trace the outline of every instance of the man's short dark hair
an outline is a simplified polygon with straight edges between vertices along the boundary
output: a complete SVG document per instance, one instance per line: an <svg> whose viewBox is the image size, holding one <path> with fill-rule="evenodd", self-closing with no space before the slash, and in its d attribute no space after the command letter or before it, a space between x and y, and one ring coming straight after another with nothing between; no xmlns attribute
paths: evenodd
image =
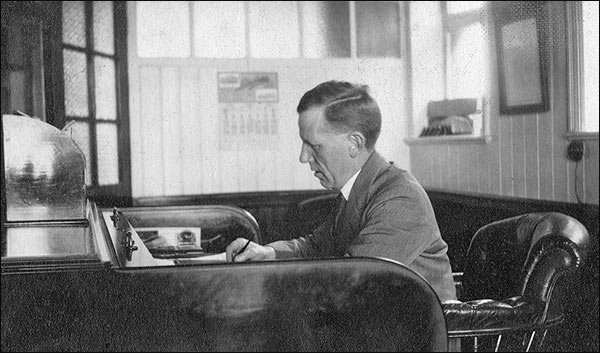
<svg viewBox="0 0 600 353"><path fill-rule="evenodd" d="M370 150L374 147L379 135L381 127L381 115L380 110L376 102L369 94L369 87L365 85L354 84L350 82L330 80L322 83L305 93L302 97L297 107L297 112L300 114L313 107L324 106L325 108L324 112L326 120L330 123L333 128L342 131L360 131L366 138L366 148Z"/></svg>

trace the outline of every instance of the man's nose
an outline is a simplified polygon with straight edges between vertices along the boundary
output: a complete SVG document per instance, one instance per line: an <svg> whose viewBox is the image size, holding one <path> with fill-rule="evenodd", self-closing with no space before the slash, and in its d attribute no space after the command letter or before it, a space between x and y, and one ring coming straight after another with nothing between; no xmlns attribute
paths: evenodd
<svg viewBox="0 0 600 353"><path fill-rule="evenodd" d="M311 161L312 159L312 155L308 149L303 145L301 148L300 156L299 157L299 161L302 163L307 163Z"/></svg>

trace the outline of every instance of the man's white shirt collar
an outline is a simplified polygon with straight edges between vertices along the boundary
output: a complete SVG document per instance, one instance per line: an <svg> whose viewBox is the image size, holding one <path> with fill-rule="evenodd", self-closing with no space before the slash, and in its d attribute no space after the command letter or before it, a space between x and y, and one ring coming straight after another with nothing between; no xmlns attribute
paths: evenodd
<svg viewBox="0 0 600 353"><path fill-rule="evenodd" d="M342 195L343 195L345 200L348 201L350 193L359 173L360 173L361 169L355 173L345 184L342 188L341 191Z"/></svg>

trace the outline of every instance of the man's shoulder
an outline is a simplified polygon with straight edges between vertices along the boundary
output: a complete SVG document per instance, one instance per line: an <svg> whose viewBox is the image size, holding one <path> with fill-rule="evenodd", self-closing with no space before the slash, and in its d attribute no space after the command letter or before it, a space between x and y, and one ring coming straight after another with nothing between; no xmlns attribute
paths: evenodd
<svg viewBox="0 0 600 353"><path fill-rule="evenodd" d="M382 170L371 186L371 193L373 197L382 198L386 199L400 197L414 199L429 199L423 187L412 174L410 171L399 168L392 164L386 169Z"/></svg>

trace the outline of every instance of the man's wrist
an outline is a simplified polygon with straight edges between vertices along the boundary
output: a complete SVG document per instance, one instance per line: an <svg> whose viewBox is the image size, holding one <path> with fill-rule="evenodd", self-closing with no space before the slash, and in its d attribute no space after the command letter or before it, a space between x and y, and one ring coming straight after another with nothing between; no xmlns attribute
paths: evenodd
<svg viewBox="0 0 600 353"><path fill-rule="evenodd" d="M266 245L265 247L267 251L266 252L266 259L269 260L274 260L277 258L275 249L273 247Z"/></svg>

